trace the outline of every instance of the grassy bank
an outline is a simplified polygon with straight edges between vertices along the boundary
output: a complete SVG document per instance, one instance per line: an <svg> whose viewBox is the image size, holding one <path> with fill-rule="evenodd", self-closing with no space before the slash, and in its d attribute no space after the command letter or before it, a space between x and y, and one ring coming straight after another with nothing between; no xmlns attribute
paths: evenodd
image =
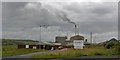
<svg viewBox="0 0 120 60"><path fill-rule="evenodd" d="M69 49L65 51L52 52L45 54L33 56L32 58L63 58L74 57L87 56L98 56L96 55L106 56L117 55L117 52L113 49L107 49L103 47L88 47L90 48L85 48L82 50Z"/></svg>
<svg viewBox="0 0 120 60"><path fill-rule="evenodd" d="M2 51L3 49L2 54L3 57L7 56L11 56L24 54L36 52L41 52L46 50L38 49L17 49L17 45L5 45L3 46L2 47Z"/></svg>

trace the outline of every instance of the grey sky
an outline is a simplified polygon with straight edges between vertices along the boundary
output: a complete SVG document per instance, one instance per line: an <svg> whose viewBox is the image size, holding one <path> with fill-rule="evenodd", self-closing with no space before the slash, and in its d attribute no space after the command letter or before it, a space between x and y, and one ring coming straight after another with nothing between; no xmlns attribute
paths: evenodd
<svg viewBox="0 0 120 60"><path fill-rule="evenodd" d="M77 24L80 30L80 35L82 35L89 40L90 31L91 32L93 32L93 36L94 42L101 42L109 39L113 37L116 37L117 39L118 19L118 11L117 2L3 2L2 7L2 28L2 37L5 38L17 38L28 39L32 39L39 40L40 32L39 26L42 25L47 25L47 27L43 27L42 30L42 39L45 41L54 41L55 36L65 36L65 35L69 36L69 37L74 35L74 25L62 20L62 19L57 16L60 14L65 13L69 19Z"/></svg>

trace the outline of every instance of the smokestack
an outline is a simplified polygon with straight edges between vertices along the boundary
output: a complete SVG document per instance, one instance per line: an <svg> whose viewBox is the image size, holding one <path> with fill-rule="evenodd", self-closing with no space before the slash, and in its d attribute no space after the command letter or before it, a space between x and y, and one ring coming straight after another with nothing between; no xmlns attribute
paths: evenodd
<svg viewBox="0 0 120 60"><path fill-rule="evenodd" d="M79 34L79 27L78 29L78 36Z"/></svg>
<svg viewBox="0 0 120 60"><path fill-rule="evenodd" d="M77 26L75 23L75 35L76 37L76 32Z"/></svg>

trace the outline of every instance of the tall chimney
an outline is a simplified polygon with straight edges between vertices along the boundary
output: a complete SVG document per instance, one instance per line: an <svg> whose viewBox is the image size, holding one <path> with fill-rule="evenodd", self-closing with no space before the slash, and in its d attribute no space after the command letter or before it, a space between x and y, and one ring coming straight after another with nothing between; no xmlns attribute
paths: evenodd
<svg viewBox="0 0 120 60"><path fill-rule="evenodd" d="M78 36L79 34L79 27L78 29Z"/></svg>
<svg viewBox="0 0 120 60"><path fill-rule="evenodd" d="M77 26L75 23L75 35L76 37L76 32Z"/></svg>

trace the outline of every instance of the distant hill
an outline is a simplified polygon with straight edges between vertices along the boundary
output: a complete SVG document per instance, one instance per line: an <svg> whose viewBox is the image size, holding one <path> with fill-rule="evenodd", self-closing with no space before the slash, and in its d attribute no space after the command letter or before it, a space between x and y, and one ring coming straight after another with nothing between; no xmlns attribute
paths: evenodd
<svg viewBox="0 0 120 60"><path fill-rule="evenodd" d="M17 39L2 39L2 44L4 45L8 45L21 44L38 44L38 41L30 40Z"/></svg>
<svg viewBox="0 0 120 60"><path fill-rule="evenodd" d="M103 45L105 47L109 49L110 48L116 47L120 46L120 44L119 40L118 40L114 38L113 38L108 41L104 41L106 42L99 43L99 45Z"/></svg>
<svg viewBox="0 0 120 60"><path fill-rule="evenodd" d="M99 45L104 45L110 42L119 43L119 40L118 40L114 38L113 38L109 40L104 42L99 43Z"/></svg>

